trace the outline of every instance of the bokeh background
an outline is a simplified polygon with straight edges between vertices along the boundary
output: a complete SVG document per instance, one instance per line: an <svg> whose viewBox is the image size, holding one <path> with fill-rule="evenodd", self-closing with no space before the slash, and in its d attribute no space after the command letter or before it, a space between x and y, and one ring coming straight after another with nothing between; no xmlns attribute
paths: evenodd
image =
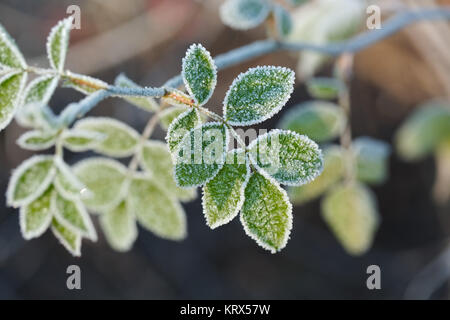
<svg viewBox="0 0 450 320"><path fill-rule="evenodd" d="M445 254L450 233L450 205L436 206L430 195L435 175L433 158L413 164L403 162L393 153L390 163L391 178L383 185L375 188L382 222L372 249L362 257L352 257L346 254L321 219L318 201L294 209L294 226L290 241L281 253L272 255L258 247L244 232L238 219L212 232L205 224L200 200L185 205L188 218L188 238L180 244L162 240L141 229L133 250L127 253L118 253L109 248L102 234L97 244L84 240L81 258L72 258L49 232L39 239L25 242L20 235L17 210L5 207L5 197L0 197L0 299L76 299L80 298L149 299L401 299L412 282L432 289L432 298L445 299L449 297L447 279L450 272L450 254ZM68 5L75 4L81 7L81 30L72 30L67 66L73 72L89 74L112 83L116 75L123 72L142 85L158 86L180 72L182 56L190 43L201 42L214 56L266 36L264 27L245 32L234 31L224 26L218 16L219 0L107 0L72 1L60 0L0 0L0 21L14 38L31 65L46 66L45 41L50 28L65 15ZM449 96L450 65L436 59L433 44L424 29L436 28L444 58L450 56L450 34L447 23L440 23L415 25L356 55L355 77L352 83L352 123L354 136L368 135L391 143L396 128L417 105L431 98ZM19 148L15 142L24 130L14 123L0 133L0 195L5 193L11 170L32 154ZM239 73L252 66L268 64L296 67L296 55L277 53L220 72L218 87L208 106L219 113L227 87ZM149 116L119 99L109 99L90 114L117 117L139 130L143 128ZM57 111L84 96L69 89L58 89L51 102L52 108ZM82 291L69 291L66 287L66 267L72 264L80 265L82 272ZM366 267L372 264L380 265L382 274L382 290L369 291L366 287ZM310 98L302 84L297 82L294 94L283 111ZM262 125L268 129L275 127L283 112ZM67 153L68 163L74 163L89 154L78 155ZM422 0L419 4L450 4L446 1ZM163 139L165 133L159 128L153 138ZM332 69L326 66L319 74L328 76ZM391 1L405 5L415 1Z"/></svg>

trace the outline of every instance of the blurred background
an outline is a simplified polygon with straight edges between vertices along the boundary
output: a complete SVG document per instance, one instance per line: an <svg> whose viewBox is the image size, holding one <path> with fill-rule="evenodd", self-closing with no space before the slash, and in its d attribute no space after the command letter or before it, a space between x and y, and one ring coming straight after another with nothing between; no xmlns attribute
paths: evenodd
<svg viewBox="0 0 450 320"><path fill-rule="evenodd" d="M205 225L200 199L184 205L188 218L188 239L179 243L162 240L141 229L133 250L127 253L118 253L109 248L102 234L97 243L83 241L82 258L72 258L49 232L39 239L25 242L20 235L17 210L6 207L5 197L0 197L0 299L76 299L80 298L149 299L402 299L411 281L432 289L432 298L447 299L450 293L447 281L450 270L450 253L445 254L450 233L450 204L437 206L430 195L436 173L433 158L413 164L403 162L393 153L390 162L391 176L385 184L374 189L378 200L382 222L372 249L361 257L351 257L345 253L321 218L318 201L294 208L294 226L287 248L275 255L267 253L246 236L238 219L214 231ZM88 74L112 83L117 74L123 72L141 85L158 86L181 71L181 59L190 43L201 42L214 56L266 36L264 27L242 32L232 30L221 23L218 13L219 0L107 0L72 1L60 0L0 0L0 22L16 41L30 65L46 66L45 41L50 28L64 17L68 6L74 4L81 8L81 29L72 31L67 67L74 72ZM450 97L450 28L446 22L416 24L358 54L355 61L355 76L352 82L352 124L354 137L368 135L391 143L396 129L417 105L435 97ZM220 72L217 88L208 106L220 114L225 93L234 78L249 67L268 64L296 68L297 56L286 53L276 53ZM8 128L0 133L0 194L5 194L11 170L32 154L17 147L15 141L25 131L13 122ZM143 128L149 116L119 99L109 99L90 114L118 117L138 130ZM296 104L310 99L302 83L297 82L294 94L281 113L260 126L269 129L275 127L283 113ZM83 96L72 89L57 89L50 105L57 112L70 102L81 100ZM66 268L72 264L80 265L82 275L82 291L66 289ZM366 268L373 264L380 265L382 290L369 291L366 286ZM427 5L450 5L450 1L384 1L402 6ZM74 163L86 155L67 153L67 162ZM318 74L330 76L332 68L325 65ZM166 133L159 128L153 138L163 139ZM391 7L382 18L388 18Z"/></svg>

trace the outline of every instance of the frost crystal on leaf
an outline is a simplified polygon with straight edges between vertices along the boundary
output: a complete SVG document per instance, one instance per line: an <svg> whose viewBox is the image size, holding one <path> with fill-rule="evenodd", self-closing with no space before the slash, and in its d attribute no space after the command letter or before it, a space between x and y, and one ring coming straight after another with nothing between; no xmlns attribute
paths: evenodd
<svg viewBox="0 0 450 320"><path fill-rule="evenodd" d="M284 190L272 179L264 176L258 173L253 173L250 178L245 189L245 200L241 212L241 221L247 234L258 243L261 247L274 253L281 250L286 246L292 226L292 207Z"/></svg>
<svg viewBox="0 0 450 320"><path fill-rule="evenodd" d="M54 145L57 137L55 132L49 132L34 130L35 131L30 131L23 134L17 141L17 143L21 148L35 151L48 149Z"/></svg>
<svg viewBox="0 0 450 320"><path fill-rule="evenodd" d="M81 256L81 244L82 236L65 227L57 218L53 218L51 228L52 232L59 241L72 255L77 257Z"/></svg>
<svg viewBox="0 0 450 320"><path fill-rule="evenodd" d="M25 69L27 66L25 61L22 55L16 45L14 41L9 35L4 28L0 24L0 68L11 69Z"/></svg>
<svg viewBox="0 0 450 320"><path fill-rule="evenodd" d="M61 158L57 157L55 160L55 164L57 168L57 173L55 178L53 184L58 193L62 195L65 199L77 200L81 198L85 198L92 195L86 187L75 175L72 170Z"/></svg>
<svg viewBox="0 0 450 320"><path fill-rule="evenodd" d="M196 109L190 109L179 116L171 123L167 131L166 140L168 144L170 150L173 154L175 152L179 144L183 139L190 131L196 127L201 124L200 115Z"/></svg>
<svg viewBox="0 0 450 320"><path fill-rule="evenodd" d="M21 207L20 210L20 226L22 235L24 239L29 240L41 236L48 228L52 220L53 215L51 209L50 203L53 190L51 186L38 198L29 204Z"/></svg>
<svg viewBox="0 0 450 320"><path fill-rule="evenodd" d="M234 29L245 30L256 27L262 23L267 18L271 8L271 3L267 0L226 0L220 8L220 14L222 22L226 25Z"/></svg>
<svg viewBox="0 0 450 320"><path fill-rule="evenodd" d="M45 75L40 77L39 77L30 82L26 89L24 93L24 105L32 103L43 105L45 105L48 103L56 88L59 80L59 78L51 75Z"/></svg>
<svg viewBox="0 0 450 320"><path fill-rule="evenodd" d="M281 5L275 4L273 8L273 12L277 29L278 35L279 35L283 38L289 35L292 30L293 26L293 24L291 16L289 12L283 7Z"/></svg>
<svg viewBox="0 0 450 320"><path fill-rule="evenodd" d="M16 72L12 72L7 74L0 79L0 131L8 125L11 121L14 115L20 104L21 97L26 81L27 77L27 73Z"/></svg>
<svg viewBox="0 0 450 320"><path fill-rule="evenodd" d="M52 68L60 72L64 71L64 66L68 47L71 27L72 25L73 18L72 16L60 21L56 26L54 26L51 30L47 40L47 53L50 64Z"/></svg>
<svg viewBox="0 0 450 320"><path fill-rule="evenodd" d="M215 88L217 81L217 72L215 64L209 52L200 44L193 44L187 51L182 63L182 74L184 83L188 92L194 98L196 105L204 105L210 98Z"/></svg>
<svg viewBox="0 0 450 320"><path fill-rule="evenodd" d="M77 74L69 71L67 71L64 79L63 86L66 87L72 88L86 95L88 95L98 90L107 89L108 85L107 83L99 79L84 75Z"/></svg>
<svg viewBox="0 0 450 320"><path fill-rule="evenodd" d="M170 125L176 118L189 109L189 107L183 106L174 106L163 110L160 114L160 123L161 127L165 130L169 130L168 129Z"/></svg>
<svg viewBox="0 0 450 320"><path fill-rule="evenodd" d="M357 178L361 181L370 184L375 184L375 185L383 183L388 178L388 160L390 153L390 146L385 142L368 137L360 137L355 139L352 145L352 149L355 153L357 166Z"/></svg>
<svg viewBox="0 0 450 320"><path fill-rule="evenodd" d="M104 134L96 132L91 131L74 129L75 130L65 131L62 136L63 142L63 146L70 150L74 152L81 152L86 151L91 149L95 149L106 137Z"/></svg>
<svg viewBox="0 0 450 320"><path fill-rule="evenodd" d="M224 102L224 118L232 125L241 126L246 126L259 123L268 119L281 110L281 109L289 99L294 87L295 74L292 70L282 67L264 66L249 69L247 72L241 74L235 79L227 93Z"/></svg>
<svg viewBox="0 0 450 320"><path fill-rule="evenodd" d="M124 96L123 98L130 103L144 110L149 111L155 111L159 109L158 103L151 97L134 97ZM126 88L142 88L134 82L125 75L121 74L115 79L115 85L119 87Z"/></svg>

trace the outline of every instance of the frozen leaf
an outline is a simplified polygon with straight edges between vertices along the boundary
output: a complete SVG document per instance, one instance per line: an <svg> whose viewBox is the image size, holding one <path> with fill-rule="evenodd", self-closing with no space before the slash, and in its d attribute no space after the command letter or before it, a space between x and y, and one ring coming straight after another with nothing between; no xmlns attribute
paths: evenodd
<svg viewBox="0 0 450 320"><path fill-rule="evenodd" d="M125 202L122 202L115 208L108 211L101 215L100 219L100 223L106 238L111 247L116 250L122 252L130 250L136 240L138 233L134 214L128 210Z"/></svg>
<svg viewBox="0 0 450 320"><path fill-rule="evenodd" d="M55 90L58 84L59 78L52 75L45 75L35 79L29 83L24 93L24 104L31 104L46 105L49 101Z"/></svg>
<svg viewBox="0 0 450 320"><path fill-rule="evenodd" d="M182 73L183 79L186 89L194 99L196 104L200 106L205 104L210 98L215 88L217 81L217 72L215 64L209 52L200 44L193 44L187 51L182 63Z"/></svg>
<svg viewBox="0 0 450 320"><path fill-rule="evenodd" d="M305 102L294 107L284 114L280 122L280 127L284 129L290 130L307 136L313 140L320 143L333 140L341 134L345 128L346 122L346 116L340 107L332 103L324 101L311 101L309 102Z"/></svg>
<svg viewBox="0 0 450 320"><path fill-rule="evenodd" d="M226 120L232 125L246 126L259 123L268 119L281 110L281 109L289 99L294 87L294 82L295 76L293 71L284 67L264 66L249 69L247 72L241 74L235 79L227 93L224 102L224 115Z"/></svg>
<svg viewBox="0 0 450 320"><path fill-rule="evenodd" d="M176 118L189 109L189 107L183 106L174 106L163 110L160 114L160 123L161 127L165 130L169 130L168 129L170 125Z"/></svg>
<svg viewBox="0 0 450 320"><path fill-rule="evenodd" d="M53 27L48 37L47 42L47 53L50 64L52 68L60 72L64 71L64 66L69 42L71 26L72 26L73 17L72 16L60 21L57 25Z"/></svg>
<svg viewBox="0 0 450 320"><path fill-rule="evenodd" d="M72 255L77 257L81 255L81 243L82 237L80 234L76 233L63 225L57 218L53 218L52 223L51 229L54 235L59 241Z"/></svg>
<svg viewBox="0 0 450 320"><path fill-rule="evenodd" d="M217 174L224 164L229 138L227 129L224 124L211 122L200 126L192 130L184 137L177 150L175 161L175 179L178 186L183 187L193 187L203 185L213 178Z"/></svg>
<svg viewBox="0 0 450 320"><path fill-rule="evenodd" d="M151 97L124 97L123 98L130 103L144 110L149 111L155 111L159 109L159 104ZM115 85L119 87L128 88L142 88L126 76L124 74L120 74L115 81Z"/></svg>
<svg viewBox="0 0 450 320"><path fill-rule="evenodd" d="M23 134L17 141L17 143L21 148L34 151L47 149L51 147L55 144L57 136L57 132L49 132L37 130L29 131Z"/></svg>
<svg viewBox="0 0 450 320"><path fill-rule="evenodd" d="M29 103L22 106L16 113L15 118L19 125L26 128L30 128L48 131L49 130L54 130L55 125L57 121L56 117L52 111L47 105L43 105L38 103Z"/></svg>
<svg viewBox="0 0 450 320"><path fill-rule="evenodd" d="M352 184L345 184L336 186L326 197L322 203L322 214L324 219L346 251L352 255L363 255L371 246L374 236L379 224L379 217L375 198L370 189L361 184L354 183Z"/></svg>
<svg viewBox="0 0 450 320"><path fill-rule="evenodd" d="M106 135L98 132L76 129L64 132L62 136L63 142L64 147L74 152L79 152L86 151L91 149L95 149L106 137Z"/></svg>
<svg viewBox="0 0 450 320"><path fill-rule="evenodd" d="M108 88L108 84L105 82L99 79L84 75L78 74L69 71L68 70L64 76L64 80L63 84L65 88L66 87L72 88L86 95L88 95L96 91L106 89Z"/></svg>
<svg viewBox="0 0 450 320"><path fill-rule="evenodd" d="M220 14L222 22L226 25L234 29L245 30L256 27L262 23L267 17L272 6L268 0L226 0L220 8Z"/></svg>
<svg viewBox="0 0 450 320"><path fill-rule="evenodd" d="M165 189L170 194L183 201L190 201L196 198L197 193L195 188L181 188L176 185L173 175L174 165L173 166L171 155L166 144L159 141L148 141L143 147L141 155L141 165L146 171L150 173L153 179L159 183L161 187Z"/></svg>
<svg viewBox="0 0 450 320"><path fill-rule="evenodd" d="M341 81L335 78L318 77L308 80L306 83L309 94L314 98L319 99L330 100L338 98L339 94L343 89L344 85Z"/></svg>
<svg viewBox="0 0 450 320"><path fill-rule="evenodd" d="M186 110L195 104L196 102L192 97L179 90L175 89L171 89L170 93L162 97L162 101L167 104L173 106L185 107L187 109Z"/></svg>
<svg viewBox="0 0 450 320"><path fill-rule="evenodd" d="M57 168L57 173L55 178L53 182L54 186L59 194L68 199L77 200L81 198L86 198L92 195L86 187L75 175L70 167L60 158L55 158L55 164Z"/></svg>
<svg viewBox="0 0 450 320"><path fill-rule="evenodd" d="M250 176L250 168L248 160L243 151L241 149L228 152L225 164L216 176L205 185L203 189L203 196L202 201L205 217L208 225L213 229L230 222L239 213L244 201L244 190Z"/></svg>
<svg viewBox="0 0 450 320"><path fill-rule="evenodd" d="M88 189L92 196L83 199L84 204L90 209L98 213L112 209L120 203L126 194L127 188L125 181L126 173L126 169L123 165L116 161L104 158L90 158L77 163L73 168L73 172L78 178Z"/></svg>
<svg viewBox="0 0 450 320"><path fill-rule="evenodd" d="M197 110L193 108L183 113L174 120L170 125L167 132L166 138L167 144L168 142L169 149L173 154L176 150L179 144L183 139L190 131L196 127L201 124L200 116Z"/></svg>
<svg viewBox="0 0 450 320"><path fill-rule="evenodd" d="M312 181L322 172L323 166L322 153L317 144L304 135L300 135L292 131L280 130L273 130L268 133L260 136L251 143L249 147L250 151L250 159L257 169L271 176L280 183L293 186L298 186Z"/></svg>
<svg viewBox="0 0 450 320"><path fill-rule="evenodd" d="M352 146L356 156L357 172L357 177L360 181L371 184L380 184L386 181L389 173L389 163L388 163L390 152L390 146L385 142L368 137L360 137L355 139Z"/></svg>
<svg viewBox="0 0 450 320"><path fill-rule="evenodd" d="M324 148L323 152L324 158L324 167L323 171L314 181L299 187L292 187L288 189L289 197L294 204L302 204L317 197L318 197L334 185L342 178L344 171L344 164L343 151L340 146L335 145Z"/></svg>
<svg viewBox="0 0 450 320"><path fill-rule="evenodd" d="M124 157L131 156L135 152L140 136L133 128L115 119L103 117L97 117L95 118L86 118L77 122L74 128L77 130L89 131L95 133L103 135L105 138L99 143L94 146L93 151L113 157Z"/></svg>
<svg viewBox="0 0 450 320"><path fill-rule="evenodd" d="M241 221L247 234L258 243L261 247L274 253L281 250L286 246L292 226L292 208L285 191L273 180L258 173L253 173L250 178L245 189L245 199L241 213Z"/></svg>
<svg viewBox="0 0 450 320"><path fill-rule="evenodd" d="M292 30L293 26L293 24L292 19L290 14L285 8L280 5L276 4L274 4L273 9L273 13L275 20L278 35L284 38L290 34Z"/></svg>
<svg viewBox="0 0 450 320"><path fill-rule="evenodd" d="M2 26L0 24L0 68L11 69L25 69L27 65L22 55L16 45L14 41Z"/></svg>
<svg viewBox="0 0 450 320"><path fill-rule="evenodd" d="M172 240L181 240L185 238L187 233L186 220L185 214L180 204L155 182L144 177L137 177L132 181L127 199L128 210L137 217L137 219L142 226L151 231L160 237Z"/></svg>
<svg viewBox="0 0 450 320"><path fill-rule="evenodd" d="M6 127L11 121L15 113L19 106L22 92L26 82L27 77L27 73L12 72L7 74L0 78L0 131Z"/></svg>
<svg viewBox="0 0 450 320"><path fill-rule="evenodd" d="M53 213L52 213L50 204L53 191L53 187L49 187L40 197L33 201L29 204L21 207L20 210L20 226L23 237L28 240L41 236L48 228L52 220Z"/></svg>
<svg viewBox="0 0 450 320"><path fill-rule="evenodd" d="M28 204L38 198L48 188L52 181L55 174L53 156L33 156L33 157L23 162L13 173L8 186L7 195L7 199L8 205L16 207Z"/></svg>

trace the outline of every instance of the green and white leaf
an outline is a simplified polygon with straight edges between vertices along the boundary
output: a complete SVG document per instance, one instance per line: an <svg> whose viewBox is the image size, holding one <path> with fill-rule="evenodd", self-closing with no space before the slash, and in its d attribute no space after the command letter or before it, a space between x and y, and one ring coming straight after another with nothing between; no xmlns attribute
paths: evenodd
<svg viewBox="0 0 450 320"><path fill-rule="evenodd" d="M74 152L81 152L89 150L94 149L101 143L106 139L106 135L101 133L92 131L77 129L72 129L72 130L64 132L62 136L63 146L68 149Z"/></svg>
<svg viewBox="0 0 450 320"><path fill-rule="evenodd" d="M249 156L251 161L256 168L263 173L272 177L280 183L292 186L299 186L313 181L323 171L323 162L322 153L317 144L307 137L288 130L277 130L277 129L258 137L249 146L250 151Z"/></svg>
<svg viewBox="0 0 450 320"><path fill-rule="evenodd" d="M280 5L274 3L273 8L273 13L278 34L281 38L285 38L287 36L292 32L293 24L292 20L291 15L285 8Z"/></svg>
<svg viewBox="0 0 450 320"><path fill-rule="evenodd" d="M190 107L176 105L169 108L163 110L160 114L160 123L161 127L165 130L168 130L171 123L179 116L183 113L190 109L188 108Z"/></svg>
<svg viewBox="0 0 450 320"><path fill-rule="evenodd" d="M56 171L53 160L53 156L46 156L40 155L38 156L34 156L24 161L13 173L10 180L7 192L7 202L9 206L17 207L29 204L43 194L49 187L52 181Z"/></svg>
<svg viewBox="0 0 450 320"><path fill-rule="evenodd" d="M53 215L51 208L51 197L54 190L51 186L38 198L27 205L22 206L20 209L20 219L19 217L21 233L25 240L29 240L41 236L48 228L51 223Z"/></svg>
<svg viewBox="0 0 450 320"><path fill-rule="evenodd" d="M90 192L87 188L78 178L72 171L72 170L61 158L57 157L55 160L55 164L57 169L57 173L53 182L53 184L58 193L67 199L76 200L81 199L85 199L94 195Z"/></svg>
<svg viewBox="0 0 450 320"><path fill-rule="evenodd" d="M316 142L321 143L333 140L337 138L342 133L345 128L346 122L346 118L345 114L340 107L333 103L322 101L308 101L294 107L284 114L280 122L280 128L290 130L307 136Z"/></svg>
<svg viewBox="0 0 450 320"><path fill-rule="evenodd" d="M389 174L389 165L390 145L382 141L367 137L360 137L355 139L352 145L352 148L355 153L357 168L357 178L361 181L370 184L374 184L376 185L385 182Z"/></svg>
<svg viewBox="0 0 450 320"><path fill-rule="evenodd" d="M242 149L229 151L224 165L217 175L204 186L202 202L204 213L208 226L214 229L231 221L240 211L244 201L244 191L251 172L249 162Z"/></svg>
<svg viewBox="0 0 450 320"><path fill-rule="evenodd" d="M184 107L186 111L187 109L192 108L191 106L196 103L194 99L192 97L185 93L179 90L175 89L171 89L171 90L170 94L165 96L161 98L161 101L171 106L173 106Z"/></svg>
<svg viewBox="0 0 450 320"><path fill-rule="evenodd" d="M354 183L352 184L345 184L336 186L324 199L322 203L322 214L324 219L346 251L352 255L362 255L371 247L375 233L379 225L379 216L375 198L370 189L361 184Z"/></svg>
<svg viewBox="0 0 450 320"><path fill-rule="evenodd" d="M261 247L274 253L281 250L286 246L292 227L292 207L285 191L272 179L255 172L251 176L245 189L245 200L241 212L241 221L247 234L258 243Z"/></svg>
<svg viewBox="0 0 450 320"><path fill-rule="evenodd" d="M31 104L29 103L36 104L47 105L51 98L58 84L59 80L58 76L49 75L45 75L37 78L30 82L25 90L24 95L24 104Z"/></svg>
<svg viewBox="0 0 450 320"><path fill-rule="evenodd" d="M70 35L70 31L72 26L73 17L71 16L58 22L58 24L52 28L48 37L47 42L47 53L50 64L52 68L60 72L64 71L64 66L68 48Z"/></svg>
<svg viewBox="0 0 450 320"><path fill-rule="evenodd" d="M154 233L158 236L166 239L175 240L181 240L185 238L187 234L186 219L183 209L177 200L168 194L165 190L160 187L157 182L144 177L136 177L131 183L129 193L127 199L128 210L137 217L137 219L142 226Z"/></svg>
<svg viewBox="0 0 450 320"><path fill-rule="evenodd" d="M279 112L289 99L294 87L295 74L292 70L282 67L264 66L249 69L248 71L239 75L233 82L225 97L223 114L225 118L231 125L240 126L247 126L263 122Z"/></svg>
<svg viewBox="0 0 450 320"><path fill-rule="evenodd" d="M16 113L15 118L19 125L26 128L30 128L47 131L50 131L55 129L57 122L57 118L49 107L45 105L38 103L28 103L20 107Z"/></svg>
<svg viewBox="0 0 450 320"><path fill-rule="evenodd" d="M194 187L202 185L206 183L210 180L215 177L223 165L225 160L229 139L228 131L225 125L220 123L210 122L199 126L188 133L183 139L176 152L175 163L175 180L178 186L183 187Z"/></svg>
<svg viewBox="0 0 450 320"><path fill-rule="evenodd" d="M265 21L270 12L271 4L268 0L226 0L220 8L220 16L223 23L228 26L234 29L247 30L256 27Z"/></svg>
<svg viewBox="0 0 450 320"><path fill-rule="evenodd" d="M138 233L135 215L129 210L127 210L127 206L125 202L121 202L116 208L107 211L101 215L100 220L101 227L110 246L114 249L121 252L129 251L132 247L137 237Z"/></svg>
<svg viewBox="0 0 450 320"><path fill-rule="evenodd" d="M52 232L59 241L73 256L77 257L81 256L81 244L82 236L74 232L70 229L64 226L57 218L53 218L51 228Z"/></svg>
<svg viewBox="0 0 450 320"><path fill-rule="evenodd" d="M340 93L344 88L344 84L339 80L335 78L319 77L315 77L317 78L312 78L307 81L306 84L309 94L314 98L319 99L330 100L337 99Z"/></svg>
<svg viewBox="0 0 450 320"><path fill-rule="evenodd" d="M64 78L63 86L74 89L86 95L88 95L99 90L107 89L109 84L99 79L84 75L78 74L68 71L66 71L63 80Z"/></svg>
<svg viewBox="0 0 450 320"><path fill-rule="evenodd" d="M153 112L159 109L159 104L151 97L136 97L124 96L123 98L130 103L144 110ZM130 79L124 74L120 74L115 81L115 85L119 87L126 88L143 88L138 85Z"/></svg>
<svg viewBox="0 0 450 320"><path fill-rule="evenodd" d="M27 78L27 73L23 72L12 72L7 74L0 78L0 131L6 127L11 121L19 107L21 103L21 95L25 86Z"/></svg>
<svg viewBox="0 0 450 320"><path fill-rule="evenodd" d="M34 151L43 150L47 149L51 147L55 144L57 137L57 132L35 130L29 131L20 136L17 143L21 148Z"/></svg>
<svg viewBox="0 0 450 320"><path fill-rule="evenodd" d="M78 121L74 128L77 130L89 131L98 134L103 135L105 138L99 143L94 146L93 150L99 153L113 157L125 157L133 155L135 153L140 137L138 133L134 129L120 121L113 119L114 118L98 117L95 118L86 118Z"/></svg>
<svg viewBox="0 0 450 320"><path fill-rule="evenodd" d="M197 109L191 109L183 113L174 120L170 125L167 132L166 139L170 151L173 153L176 151L178 146L185 136L193 129L201 124L201 119Z"/></svg>
<svg viewBox="0 0 450 320"><path fill-rule="evenodd" d="M26 62L14 41L3 27L0 24L0 69L25 69L27 66Z"/></svg>

